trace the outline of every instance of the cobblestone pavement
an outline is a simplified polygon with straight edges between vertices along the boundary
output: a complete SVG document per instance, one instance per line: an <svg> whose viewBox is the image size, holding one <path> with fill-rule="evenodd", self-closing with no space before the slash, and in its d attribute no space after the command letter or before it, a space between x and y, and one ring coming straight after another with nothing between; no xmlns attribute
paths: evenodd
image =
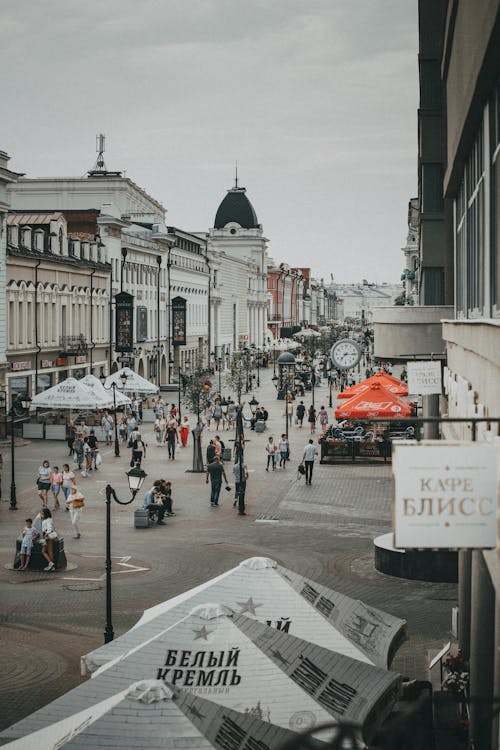
<svg viewBox="0 0 500 750"><path fill-rule="evenodd" d="M315 465L312 486L297 478L296 468L309 437L309 428L290 427L291 460L285 471L265 472L265 444L270 433L277 439L284 430L283 402L277 402L270 371L261 371L262 386L254 395L271 412L266 433L247 432L246 458L250 473L247 495L247 517L237 516L232 506L233 494L223 492L221 508L211 509L204 475L191 473L192 447L178 450L175 461L168 461L165 447L156 447L149 424L143 429L150 447L144 465L149 481L163 475L173 482L176 517L168 519L167 526L133 529L133 510L140 502L128 506L112 505L113 621L116 636L131 627L147 607L175 595L229 569L248 556L268 555L282 564L328 586L408 620L409 640L400 648L392 667L407 676L426 679L429 654L450 638L451 608L457 602L455 585L412 582L384 576L373 568L373 538L391 529L391 470L389 465ZM87 498L81 525L83 538L73 541L68 514L61 510L55 514L57 530L64 535L69 569L55 574L11 571L15 539L27 516L33 516L40 508L34 484L38 466L44 458L61 466L68 457L64 443L35 441L16 447L16 475L18 511L10 511L8 500L10 477L8 450L4 449L3 496L0 506L0 634L2 642L0 680L0 728L6 727L80 683L79 656L102 644L105 619L104 563L105 535L104 487L109 481L123 500L129 496L125 472L128 468L129 452L124 446L116 459L112 447L103 448L103 467L78 483ZM316 405L328 404L328 391L325 385L316 389ZM204 437L204 447L215 432L213 426ZM226 431L220 435L227 442L235 436ZM312 395L307 394L303 400L308 407Z"/></svg>

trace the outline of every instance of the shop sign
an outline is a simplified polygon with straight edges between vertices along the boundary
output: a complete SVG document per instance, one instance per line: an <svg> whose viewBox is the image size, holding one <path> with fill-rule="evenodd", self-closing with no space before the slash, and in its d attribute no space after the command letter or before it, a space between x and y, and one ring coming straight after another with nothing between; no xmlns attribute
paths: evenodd
<svg viewBox="0 0 500 750"><path fill-rule="evenodd" d="M120 352L133 352L133 315L134 297L126 292L121 292L115 296L115 351Z"/></svg>
<svg viewBox="0 0 500 750"><path fill-rule="evenodd" d="M68 358L64 357L58 357L60 358L56 358L56 366L68 366Z"/></svg>
<svg viewBox="0 0 500 750"><path fill-rule="evenodd" d="M15 371L17 371L31 369L31 361L19 361L15 362L11 362L11 369Z"/></svg>
<svg viewBox="0 0 500 750"><path fill-rule="evenodd" d="M49 368L54 366L54 362L52 360L42 359L41 362L41 368Z"/></svg>
<svg viewBox="0 0 500 750"><path fill-rule="evenodd" d="M78 355L76 356L75 357L75 364L85 364L87 360L87 359L86 355Z"/></svg>
<svg viewBox="0 0 500 750"><path fill-rule="evenodd" d="M415 361L407 362L408 386L409 393L415 395L424 395L441 394L441 361L427 360L429 361Z"/></svg>
<svg viewBox="0 0 500 750"><path fill-rule="evenodd" d="M393 512L394 543L397 548L456 549L495 548L497 538L497 447L483 443L430 440L418 443L398 441L393 442L394 505Z"/></svg>
<svg viewBox="0 0 500 750"><path fill-rule="evenodd" d="M172 299L172 318L173 340L174 345L182 345L186 343L186 300L179 296Z"/></svg>

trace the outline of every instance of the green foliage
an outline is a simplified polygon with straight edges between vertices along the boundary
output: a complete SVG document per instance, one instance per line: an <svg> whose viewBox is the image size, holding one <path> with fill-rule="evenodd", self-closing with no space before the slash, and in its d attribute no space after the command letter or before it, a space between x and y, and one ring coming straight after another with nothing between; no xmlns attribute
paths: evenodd
<svg viewBox="0 0 500 750"><path fill-rule="evenodd" d="M190 411L198 414L204 410L213 400L213 386L211 373L208 369L202 368L198 368L186 378L185 391L183 395L183 401Z"/></svg>

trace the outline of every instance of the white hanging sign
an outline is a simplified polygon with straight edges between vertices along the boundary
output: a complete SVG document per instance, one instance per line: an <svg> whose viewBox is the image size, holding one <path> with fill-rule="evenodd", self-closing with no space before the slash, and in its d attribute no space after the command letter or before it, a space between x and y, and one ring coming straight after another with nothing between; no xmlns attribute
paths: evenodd
<svg viewBox="0 0 500 750"><path fill-rule="evenodd" d="M413 395L424 395L441 394L441 362L437 360L429 360L425 361L415 361L407 362L408 388L409 393Z"/></svg>
<svg viewBox="0 0 500 750"><path fill-rule="evenodd" d="M394 441L392 464L395 488L393 514L395 547L402 548L496 548L498 490L497 467L497 447L482 443L431 440L419 442Z"/></svg>

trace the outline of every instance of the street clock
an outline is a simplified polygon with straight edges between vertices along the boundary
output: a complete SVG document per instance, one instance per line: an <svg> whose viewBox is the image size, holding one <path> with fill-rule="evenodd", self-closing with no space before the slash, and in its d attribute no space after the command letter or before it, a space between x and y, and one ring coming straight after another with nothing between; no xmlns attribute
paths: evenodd
<svg viewBox="0 0 500 750"><path fill-rule="evenodd" d="M349 369L355 367L360 361L362 353L361 348L356 341L348 339L341 339L334 343L330 352L330 358L334 367L341 369Z"/></svg>

